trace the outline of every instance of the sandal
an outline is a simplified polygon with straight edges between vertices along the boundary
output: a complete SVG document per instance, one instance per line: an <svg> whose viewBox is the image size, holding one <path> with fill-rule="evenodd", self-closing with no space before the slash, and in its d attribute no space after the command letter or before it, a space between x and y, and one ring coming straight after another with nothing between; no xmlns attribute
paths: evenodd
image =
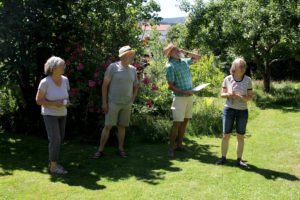
<svg viewBox="0 0 300 200"><path fill-rule="evenodd" d="M190 151L185 147L183 146L177 146L175 149L175 151L188 152Z"/></svg>
<svg viewBox="0 0 300 200"><path fill-rule="evenodd" d="M97 159L104 156L104 155L103 151L97 151L93 156L92 158L95 159Z"/></svg>
<svg viewBox="0 0 300 200"><path fill-rule="evenodd" d="M124 158L128 157L127 156L126 152L123 150L118 150L117 154L121 157Z"/></svg>
<svg viewBox="0 0 300 200"><path fill-rule="evenodd" d="M58 166L53 169L49 169L50 173L52 174L56 174L63 175L68 173L68 171L66 171L62 166Z"/></svg>

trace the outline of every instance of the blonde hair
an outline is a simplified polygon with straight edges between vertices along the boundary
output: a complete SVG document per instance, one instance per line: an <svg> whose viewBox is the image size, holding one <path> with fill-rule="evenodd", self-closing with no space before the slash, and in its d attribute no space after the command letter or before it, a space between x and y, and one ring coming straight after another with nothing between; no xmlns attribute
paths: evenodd
<svg viewBox="0 0 300 200"><path fill-rule="evenodd" d="M44 65L44 71L45 75L52 75L53 70L58 66L63 63L65 63L65 62L62 58L54 56L53 56L49 58Z"/></svg>
<svg viewBox="0 0 300 200"><path fill-rule="evenodd" d="M236 58L232 63L232 65L230 69L230 73L232 76L235 72L237 68L237 67L241 67L242 71L243 69L243 74L247 73L246 72L247 66L245 59L244 61L244 58L240 57L238 58Z"/></svg>

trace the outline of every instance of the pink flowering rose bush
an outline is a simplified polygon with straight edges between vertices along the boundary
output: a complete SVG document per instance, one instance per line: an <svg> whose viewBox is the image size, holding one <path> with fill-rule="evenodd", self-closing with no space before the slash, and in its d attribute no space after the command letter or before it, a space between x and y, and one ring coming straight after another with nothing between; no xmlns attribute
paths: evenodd
<svg viewBox="0 0 300 200"><path fill-rule="evenodd" d="M71 88L69 93L70 95L71 106L69 108L68 126L76 133L88 136L94 137L98 135L104 123L104 114L101 107L102 103L102 84L105 71L111 63L117 61L116 57L110 56L98 60L93 58L81 43L65 49L66 75L69 79ZM154 74L146 72L145 68L150 67L147 62L137 60L133 65L137 69L139 82L139 92L132 109L132 113L131 124L128 131L133 135L137 134L147 141L166 141L168 135L171 112L170 108L171 102L171 92L168 90L166 81L161 78L157 78Z"/></svg>

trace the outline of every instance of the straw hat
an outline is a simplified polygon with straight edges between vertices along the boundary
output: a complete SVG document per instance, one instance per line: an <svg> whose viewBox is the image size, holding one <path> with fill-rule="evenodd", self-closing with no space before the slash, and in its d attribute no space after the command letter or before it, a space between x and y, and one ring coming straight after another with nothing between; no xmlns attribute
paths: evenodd
<svg viewBox="0 0 300 200"><path fill-rule="evenodd" d="M172 43L168 44L164 49L163 52L166 57L170 57L170 54L173 49L173 48L177 47L173 44Z"/></svg>
<svg viewBox="0 0 300 200"><path fill-rule="evenodd" d="M134 53L132 54L136 53L131 49L131 47L127 45L128 46L124 46L119 49L119 57L121 57L126 54L129 53Z"/></svg>

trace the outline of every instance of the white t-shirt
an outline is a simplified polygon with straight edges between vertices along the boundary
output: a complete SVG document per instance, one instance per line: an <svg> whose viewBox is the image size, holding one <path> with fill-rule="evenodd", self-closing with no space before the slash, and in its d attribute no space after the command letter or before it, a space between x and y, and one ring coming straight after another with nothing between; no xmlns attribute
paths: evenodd
<svg viewBox="0 0 300 200"><path fill-rule="evenodd" d="M41 81L39 85L38 90L41 90L45 92L45 99L51 101L53 101L65 99L69 99L69 95L68 92L70 89L68 78L64 76L60 76L62 77L62 82L61 86L57 86L54 82L51 76L48 76L41 80ZM63 107L50 106L44 107L46 106L41 106L41 113L42 115L61 116L66 116L67 114L67 110L65 106Z"/></svg>
<svg viewBox="0 0 300 200"><path fill-rule="evenodd" d="M236 81L232 75L226 76L223 82L222 87L227 89L227 91L231 93L234 92L239 94L246 97L248 90L252 90L252 83L251 78L245 75L244 76L242 80L238 81ZM244 110L247 109L247 102L237 100L233 99L227 98L225 105L225 107L228 107L240 110Z"/></svg>

